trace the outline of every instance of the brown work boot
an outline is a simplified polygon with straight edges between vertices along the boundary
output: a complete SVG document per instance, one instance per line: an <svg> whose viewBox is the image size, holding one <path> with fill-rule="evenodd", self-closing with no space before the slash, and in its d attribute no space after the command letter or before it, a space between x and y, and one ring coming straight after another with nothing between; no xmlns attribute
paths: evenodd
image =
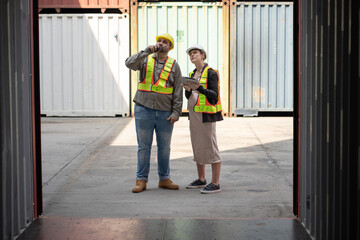
<svg viewBox="0 0 360 240"><path fill-rule="evenodd" d="M174 190L178 190L179 188L179 186L175 184L169 179L163 181L159 181L158 187L161 188L169 189Z"/></svg>
<svg viewBox="0 0 360 240"><path fill-rule="evenodd" d="M146 181L144 180L136 180L136 184L134 188L132 190L133 193L138 193L143 191L146 190Z"/></svg>

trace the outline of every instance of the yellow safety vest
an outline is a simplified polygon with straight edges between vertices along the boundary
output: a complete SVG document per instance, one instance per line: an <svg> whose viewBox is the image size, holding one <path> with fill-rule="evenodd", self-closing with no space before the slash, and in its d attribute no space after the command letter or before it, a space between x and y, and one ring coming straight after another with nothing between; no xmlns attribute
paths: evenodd
<svg viewBox="0 0 360 240"><path fill-rule="evenodd" d="M173 66L175 62L175 60L169 57L166 60L163 68L160 74L158 81L154 85L154 77L155 59L153 58L153 54L152 54L147 57L147 61L146 72L144 80L142 82L138 83L138 90L151 92L151 91L163 94L172 94L173 92L173 87L167 87L166 84L167 81L171 72Z"/></svg>
<svg viewBox="0 0 360 240"><path fill-rule="evenodd" d="M197 103L194 107L194 111L197 112L201 112L213 114L218 112L222 111L222 107L220 98L220 94L218 94L218 100L216 104L214 105L210 104L204 94L199 93L199 97L198 98ZM200 80L200 84L206 89L207 89L208 71L210 69L214 70L217 74L219 73L215 70L207 66L206 66L201 76ZM190 78L193 73L192 71L190 74ZM219 85L219 81L218 84L218 88L220 91Z"/></svg>

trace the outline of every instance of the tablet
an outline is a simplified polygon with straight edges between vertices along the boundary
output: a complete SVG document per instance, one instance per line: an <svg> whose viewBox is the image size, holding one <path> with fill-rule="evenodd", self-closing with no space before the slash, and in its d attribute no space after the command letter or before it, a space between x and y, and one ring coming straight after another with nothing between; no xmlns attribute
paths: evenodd
<svg viewBox="0 0 360 240"><path fill-rule="evenodd" d="M187 82L191 82L195 84L199 84L199 81L193 78L187 77L183 77L183 84L186 84Z"/></svg>

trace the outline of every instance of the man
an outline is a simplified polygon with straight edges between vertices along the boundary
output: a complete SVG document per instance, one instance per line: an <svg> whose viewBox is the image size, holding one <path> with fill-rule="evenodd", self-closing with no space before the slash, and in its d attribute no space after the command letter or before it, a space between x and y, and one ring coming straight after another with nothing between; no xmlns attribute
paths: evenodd
<svg viewBox="0 0 360 240"><path fill-rule="evenodd" d="M145 50L141 51L126 59L125 63L128 68L140 71L138 89L133 100L135 103L135 118L138 147L136 184L131 192L138 193L146 190L146 185L150 168L150 156L154 130L155 130L158 150L158 162L159 188L171 189L176 190L180 188L170 180L170 167L169 163L170 157L170 148L173 125L178 120L182 110L182 99L183 95L181 83L182 76L180 68L177 62L168 56L168 52L174 48L174 39L170 34L166 33L156 37L156 45L150 45Z"/></svg>

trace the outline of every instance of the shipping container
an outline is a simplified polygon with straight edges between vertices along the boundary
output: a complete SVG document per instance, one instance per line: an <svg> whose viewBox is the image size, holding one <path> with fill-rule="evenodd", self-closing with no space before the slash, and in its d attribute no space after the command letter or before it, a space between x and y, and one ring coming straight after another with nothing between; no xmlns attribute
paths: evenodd
<svg viewBox="0 0 360 240"><path fill-rule="evenodd" d="M299 144L294 146L295 165L298 170L295 176L295 186L299 186L300 194L295 200L299 201L299 218L312 237L319 240L360 239L360 112L360 50L360 43L359 39L360 31L360 3L356 0L343 1L331 0L318 0L316 1L300 1L296 2L297 19L296 17L298 44L296 60L300 59L295 76L297 81L296 88L297 96L295 100L297 105L294 117L294 124L299 125L294 130L295 136L294 141Z"/></svg>
<svg viewBox="0 0 360 240"><path fill-rule="evenodd" d="M43 9L50 8L54 8L58 10L59 11L64 8L85 8L89 9L97 8L102 9L103 13L106 9L119 9L123 13L128 13L129 11L129 0L39 0L39 11Z"/></svg>
<svg viewBox="0 0 360 240"><path fill-rule="evenodd" d="M294 178L294 190L300 194L294 200L297 207L295 211L300 220L314 239L360 239L360 125L360 35L360 3L356 1L320 0L316 1L295 1L295 69L294 123ZM37 6L31 6L37 2L21 0L11 1L0 1L1 36L0 41L0 77L0 135L2 150L0 200L1 205L0 212L2 219L0 229L1 240L15 239L42 211L38 202L41 198L41 175L38 171L38 158L41 133L35 124L39 121L40 107L36 106L40 97L39 88L36 83L37 73L36 24L32 25ZM235 0L230 4L237 5ZM137 43L137 38L132 40Z"/></svg>
<svg viewBox="0 0 360 240"><path fill-rule="evenodd" d="M230 10L230 99L230 110L234 115L257 116L259 111L293 111L293 3L289 2L237 2L233 1Z"/></svg>
<svg viewBox="0 0 360 240"><path fill-rule="evenodd" d="M1 183L0 188L0 240L14 240L38 215L42 208L37 202L38 192L41 198L41 187L37 188L36 170L38 166L36 161L37 151L36 144L40 130L36 129L35 122L41 118L36 116L35 101L34 66L34 41L35 41L33 19L38 17L33 17L33 1L21 0L16 1L0 1L0 21L1 25L0 44L0 132L1 153L0 174Z"/></svg>
<svg viewBox="0 0 360 240"><path fill-rule="evenodd" d="M40 66L41 88L41 113L47 116L129 116L129 94L130 90L129 79L129 70L125 67L124 63L129 54L129 19L127 14L41 14L39 18L40 44Z"/></svg>
<svg viewBox="0 0 360 240"><path fill-rule="evenodd" d="M183 77L188 75L195 68L189 59L189 57L186 53L186 49L192 45L199 44L203 46L207 53L207 57L206 62L213 68L219 70L220 80L220 93L222 100L224 112L227 112L228 72L228 28L226 27L228 22L228 3L218 2L145 2L141 2L133 8L131 14L135 19L132 18L132 39L136 38L138 43L132 42L137 45L132 47L132 54L144 49L148 46L156 43L156 36L168 32L173 36L175 41L175 48L169 52L169 56L175 59L179 63ZM133 93L137 88L138 74L132 75ZM187 101L184 96L183 111L187 111ZM133 5L137 4L133 1Z"/></svg>

